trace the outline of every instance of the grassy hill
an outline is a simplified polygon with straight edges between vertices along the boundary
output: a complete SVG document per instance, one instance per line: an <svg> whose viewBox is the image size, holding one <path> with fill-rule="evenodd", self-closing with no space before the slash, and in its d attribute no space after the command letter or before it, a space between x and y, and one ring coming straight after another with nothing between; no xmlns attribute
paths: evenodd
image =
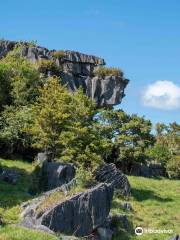
<svg viewBox="0 0 180 240"><path fill-rule="evenodd" d="M180 181L164 179L149 179L141 177L128 176L132 187L132 195L129 200L133 208L133 211L128 212L121 209L120 206L122 202L127 201L116 194L114 197L111 213L122 213L127 215L130 222L128 233L119 226L118 231L114 237L114 240L140 239L145 240L164 240L169 238L173 235L163 234L145 234L141 236L135 236L134 229L137 225L145 228L164 229L171 229L174 231L174 235L180 231ZM0 159L1 163L4 167L15 169L21 173L21 177L17 185L13 185L0 181L0 219L4 224L4 226L0 228L0 240L30 240L34 239L39 240L55 240L59 238L41 232L29 230L15 225L20 220L20 205L22 202L32 198L28 191L31 181L30 182L32 172L34 168L32 164L16 160L16 161Z"/></svg>

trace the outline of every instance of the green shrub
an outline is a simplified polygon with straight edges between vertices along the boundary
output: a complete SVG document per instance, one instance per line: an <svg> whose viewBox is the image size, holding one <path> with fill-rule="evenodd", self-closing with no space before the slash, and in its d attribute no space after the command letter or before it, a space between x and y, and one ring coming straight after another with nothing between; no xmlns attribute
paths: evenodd
<svg viewBox="0 0 180 240"><path fill-rule="evenodd" d="M0 60L0 105L2 104L6 105L12 102L16 104L17 105L25 105L29 103L30 102L34 102L35 99L38 94L38 89L42 82L41 77L40 79L40 74L37 70L35 64L32 63L25 59L26 58L21 57L22 47L19 43L18 45L16 45L13 51L10 51L6 57Z"/></svg>
<svg viewBox="0 0 180 240"><path fill-rule="evenodd" d="M89 171L82 166L79 166L76 172L76 178L77 184L83 188L87 188L93 185L94 185L95 181L95 179L94 179L92 171L90 169Z"/></svg>
<svg viewBox="0 0 180 240"><path fill-rule="evenodd" d="M47 71L51 71L52 73L56 75L57 74L59 74L60 69L56 63L56 62L52 60L48 60L44 59L42 61L41 59L38 63L38 70L42 73L47 73Z"/></svg>
<svg viewBox="0 0 180 240"><path fill-rule="evenodd" d="M65 51L61 50L57 50L59 51L54 51L50 54L54 57L60 59L64 57L65 57L66 53L65 55Z"/></svg>
<svg viewBox="0 0 180 240"><path fill-rule="evenodd" d="M26 133L26 129L32 122L33 117L31 107L27 106L16 108L12 106L7 106L3 112L0 117L0 142L3 146L2 150L0 145L0 148L1 152L7 150L7 155L11 155L12 153L17 151L22 153L26 150L30 148L31 144L31 139L30 134Z"/></svg>
<svg viewBox="0 0 180 240"><path fill-rule="evenodd" d="M180 179L180 157L178 154L177 156L173 156L168 162L166 166L166 170L167 172L169 177L171 178Z"/></svg>
<svg viewBox="0 0 180 240"><path fill-rule="evenodd" d="M11 96L10 92L11 90L11 86L10 82L12 75L12 69L7 64L3 63L0 60L0 112L3 108L5 104L6 105L10 103L11 101Z"/></svg>
<svg viewBox="0 0 180 240"><path fill-rule="evenodd" d="M36 47L37 45L37 40L31 40L28 42L28 46L31 47Z"/></svg>
<svg viewBox="0 0 180 240"><path fill-rule="evenodd" d="M103 77L102 78L106 76L112 76L110 75L115 76L123 76L123 73L121 69L120 68L108 67L101 67L97 68L94 72L94 75L99 77Z"/></svg>
<svg viewBox="0 0 180 240"><path fill-rule="evenodd" d="M158 163L160 163L164 166L170 158L171 156L170 152L167 146L165 145L158 144L156 143L152 148L151 146L148 150L147 148L147 155L150 159L150 160L154 161Z"/></svg>

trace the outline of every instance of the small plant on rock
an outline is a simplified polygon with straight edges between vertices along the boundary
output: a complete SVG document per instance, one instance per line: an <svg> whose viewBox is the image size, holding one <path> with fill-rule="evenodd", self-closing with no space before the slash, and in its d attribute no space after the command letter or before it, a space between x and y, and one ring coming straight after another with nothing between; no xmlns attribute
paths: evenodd
<svg viewBox="0 0 180 240"><path fill-rule="evenodd" d="M47 73L45 72L50 71L56 75L57 74L58 74L60 69L59 68L55 61L51 60L49 60L43 59L44 60L40 60L38 63L38 70L43 73Z"/></svg>
<svg viewBox="0 0 180 240"><path fill-rule="evenodd" d="M95 181L96 182L93 176L93 175L92 171L90 171L86 170L83 166L79 166L77 170L76 176L76 180L78 184L79 185L84 188L88 188L92 186L93 185L95 185Z"/></svg>
<svg viewBox="0 0 180 240"><path fill-rule="evenodd" d="M61 50L57 50L59 51L53 51L51 54L52 56L58 59L64 58L65 56L65 51Z"/></svg>
<svg viewBox="0 0 180 240"><path fill-rule="evenodd" d="M95 68L94 75L96 76L104 78L106 76L123 76L123 73L121 69L120 68L108 67L100 67L96 69Z"/></svg>

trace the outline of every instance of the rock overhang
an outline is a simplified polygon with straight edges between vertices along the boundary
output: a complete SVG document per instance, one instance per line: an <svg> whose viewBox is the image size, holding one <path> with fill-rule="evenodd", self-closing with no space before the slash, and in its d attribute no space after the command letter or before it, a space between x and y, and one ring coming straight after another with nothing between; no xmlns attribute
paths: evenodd
<svg viewBox="0 0 180 240"><path fill-rule="evenodd" d="M58 73L58 77L61 78L63 84L66 84L69 90L72 92L76 91L80 86L83 88L85 94L96 102L97 107L111 107L115 105L120 104L124 96L125 96L124 91L129 81L122 74L118 76L116 75L108 75L104 77L94 75L94 71L98 68L103 66L106 64L104 59L93 55L84 54L76 51L64 50L60 50L63 52L63 56L55 58L54 59L53 54L57 50L49 50L43 47L34 45L27 42L20 42L4 40L0 40L0 59L4 57L19 43L23 46L21 55L33 63L43 60L52 60L56 62L57 66L61 67L61 71Z"/></svg>

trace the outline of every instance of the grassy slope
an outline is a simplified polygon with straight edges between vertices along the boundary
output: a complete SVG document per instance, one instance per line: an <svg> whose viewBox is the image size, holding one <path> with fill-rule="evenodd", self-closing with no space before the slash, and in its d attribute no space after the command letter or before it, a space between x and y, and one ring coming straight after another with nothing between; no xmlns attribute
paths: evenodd
<svg viewBox="0 0 180 240"><path fill-rule="evenodd" d="M112 213L123 213L127 214L129 219L133 224L130 228L130 233L124 232L120 227L118 234L113 238L116 240L137 239L148 240L150 239L155 240L168 239L169 235L157 234L151 235L147 234L139 237L136 237L133 232L134 226L138 226L160 229L164 228L167 229L173 229L174 233L180 231L180 181L172 181L165 179L149 179L138 177L129 177L132 188L132 197L130 198L130 202L134 210L135 211L129 213L121 210L120 205L124 200L117 196L114 197ZM15 186L0 181L0 215L6 225L0 229L0 240L30 240L34 239L39 240L57 240L56 237L40 232L30 230L15 226L14 224L18 222L19 218L20 209L19 205L23 202L31 198L27 191L30 183L30 176L33 170L33 165L19 161L0 160L3 166L16 169L21 173L21 178L18 184Z"/></svg>
<svg viewBox="0 0 180 240"><path fill-rule="evenodd" d="M159 229L172 229L175 235L180 232L180 181L171 180L165 179L151 179L140 177L135 177L129 176L130 181L132 189L132 195L130 199L130 202L133 208L133 212L128 213L126 212L122 212L128 215L128 219L133 222L133 226L131 226L131 234L121 233L122 235L121 240L129 239L156 240L162 240L168 239L173 235L163 234L146 234L139 236L134 236L134 229L136 226L140 226L144 228ZM122 201L122 199L115 197L112 211L115 213L122 213L119 206ZM118 240L120 239L117 235L117 237L113 238Z"/></svg>
<svg viewBox="0 0 180 240"><path fill-rule="evenodd" d="M31 199L31 197L28 193L28 189L30 184L31 174L33 170L33 166L30 164L25 162L19 161L4 160L0 159L1 165L8 168L17 170L22 175L17 185L14 186L4 182L0 181L0 216L3 220L6 225L0 229L0 240L30 240L34 239L39 240L56 240L57 238L41 232L33 231L20 227L15 226L19 219L20 208L20 204L24 201Z"/></svg>

